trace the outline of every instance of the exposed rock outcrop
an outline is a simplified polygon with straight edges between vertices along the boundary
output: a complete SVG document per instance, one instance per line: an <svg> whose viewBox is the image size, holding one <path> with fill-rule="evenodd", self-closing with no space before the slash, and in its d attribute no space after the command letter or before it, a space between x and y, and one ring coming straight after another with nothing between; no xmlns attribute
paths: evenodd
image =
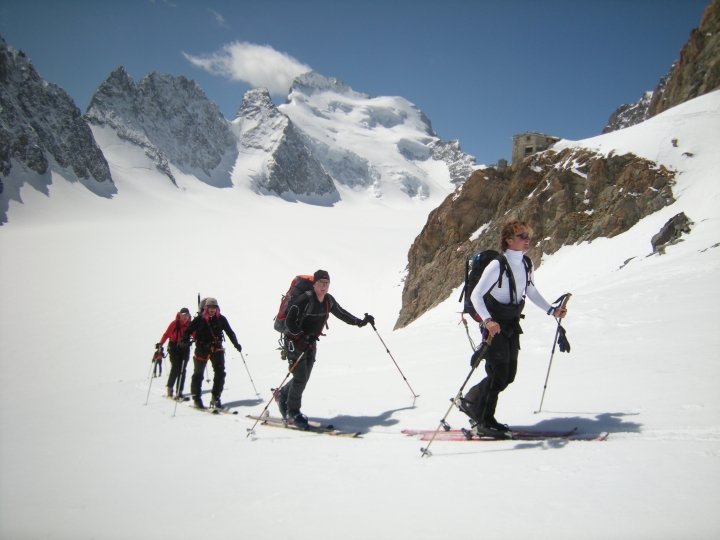
<svg viewBox="0 0 720 540"><path fill-rule="evenodd" d="M526 159L516 170L510 169L504 174L493 168L476 171L464 185L460 187L429 215L426 225L411 247L408 256L408 274L403 291L403 306L395 327L403 327L448 297L464 278L464 261L468 254L478 249L497 248L500 229L507 220L520 219L527 221L534 231L533 243L528 254L538 266L543 253L552 254L564 245L604 237L612 237L628 229L642 218L673 202L672 187L674 174L664 168L631 154L603 156L587 150L567 149L559 153L549 150Z"/></svg>
<svg viewBox="0 0 720 540"><path fill-rule="evenodd" d="M637 103L621 105L611 116L602 132L606 133L634 125L688 100L697 97L720 87L720 0L712 0L705 10L698 28L692 30L688 41L681 50L679 58L671 67L652 92L645 92Z"/></svg>
<svg viewBox="0 0 720 540"><path fill-rule="evenodd" d="M690 233L693 223L683 211L669 219L659 232L651 238L651 242L653 249L653 253L664 254L666 247L680 242L682 235Z"/></svg>
<svg viewBox="0 0 720 540"><path fill-rule="evenodd" d="M698 28L692 30L688 40L680 52L679 58L672 67L662 90L654 92L653 97L648 107L648 118L656 115L679 104L704 94L720 87L720 0L711 0L702 17Z"/></svg>

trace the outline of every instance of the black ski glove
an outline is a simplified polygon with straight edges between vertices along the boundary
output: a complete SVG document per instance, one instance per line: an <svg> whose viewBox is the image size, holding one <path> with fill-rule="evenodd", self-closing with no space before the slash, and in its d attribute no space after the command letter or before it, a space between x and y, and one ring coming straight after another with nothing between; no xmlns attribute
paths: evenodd
<svg viewBox="0 0 720 540"><path fill-rule="evenodd" d="M373 316L366 313L364 317L358 324L359 327L363 327L367 324L369 323L373 328L375 324L375 320Z"/></svg>
<svg viewBox="0 0 720 540"><path fill-rule="evenodd" d="M239 343L235 343L234 346L235 348L239 353L242 352L242 347Z"/></svg>
<svg viewBox="0 0 720 540"><path fill-rule="evenodd" d="M471 357L470 364L473 369L477 368L480 363L482 359L482 346L481 346L473 353Z"/></svg>
<svg viewBox="0 0 720 540"><path fill-rule="evenodd" d="M570 352L571 349L569 341L567 340L565 328L558 324L558 337L557 341L559 348L561 352Z"/></svg>

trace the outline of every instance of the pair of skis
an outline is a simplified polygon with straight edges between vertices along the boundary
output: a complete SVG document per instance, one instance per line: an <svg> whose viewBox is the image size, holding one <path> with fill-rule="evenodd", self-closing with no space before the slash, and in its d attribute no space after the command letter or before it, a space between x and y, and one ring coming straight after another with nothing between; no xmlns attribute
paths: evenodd
<svg viewBox="0 0 720 540"><path fill-rule="evenodd" d="M273 427L279 427L339 437L344 437L357 438L361 437L362 432L356 431L347 431L336 428L330 424L324 425L315 421L309 421L307 426L301 426L295 425L291 420L270 416L267 412L260 416L246 415L247 418L254 420L262 425Z"/></svg>
<svg viewBox="0 0 720 540"><path fill-rule="evenodd" d="M500 441L506 440L515 441L539 441L557 439L573 441L603 441L609 436L609 432L589 433L580 433L577 427L569 430L536 430L532 429L520 430L512 430L491 435L475 432L471 429L461 428L457 429L440 430L437 434L435 430L425 429L406 429L401 432L406 435L418 437L421 441L429 441L433 439L440 441L473 441L477 442Z"/></svg>

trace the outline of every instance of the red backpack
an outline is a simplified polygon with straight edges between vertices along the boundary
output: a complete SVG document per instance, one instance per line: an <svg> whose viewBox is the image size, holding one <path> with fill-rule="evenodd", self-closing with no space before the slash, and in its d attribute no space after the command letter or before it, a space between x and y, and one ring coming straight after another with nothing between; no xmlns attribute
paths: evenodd
<svg viewBox="0 0 720 540"><path fill-rule="evenodd" d="M287 291L282 297L278 312L274 320L274 329L279 332L283 333L285 325L285 321L288 305L298 296L312 289L314 283L314 279L313 275L297 275L291 282L290 286Z"/></svg>

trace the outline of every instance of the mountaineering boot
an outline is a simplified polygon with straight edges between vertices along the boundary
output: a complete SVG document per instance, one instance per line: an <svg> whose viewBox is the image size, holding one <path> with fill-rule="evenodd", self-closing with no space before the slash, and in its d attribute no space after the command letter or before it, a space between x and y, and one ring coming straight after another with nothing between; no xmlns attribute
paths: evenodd
<svg viewBox="0 0 720 540"><path fill-rule="evenodd" d="M299 412L293 415L293 424L300 429L307 429L309 426L308 418L302 413Z"/></svg>
<svg viewBox="0 0 720 540"><path fill-rule="evenodd" d="M284 393L282 388L275 390L275 398L277 402L280 414L283 420L287 420L288 416L287 405L287 395Z"/></svg>
<svg viewBox="0 0 720 540"><path fill-rule="evenodd" d="M474 425L471 429L471 433L479 438L506 439L512 438L512 435L510 431L504 431L496 429L488 424L487 422L481 422Z"/></svg>
<svg viewBox="0 0 720 540"><path fill-rule="evenodd" d="M169 398L173 398L173 391L172 387L168 386L167 389L167 397Z"/></svg>
<svg viewBox="0 0 720 540"><path fill-rule="evenodd" d="M205 407L200 396L193 396L193 404L195 408L201 409L205 409Z"/></svg>
<svg viewBox="0 0 720 540"><path fill-rule="evenodd" d="M494 417L492 417L485 420L484 424L489 427L498 431L503 432L509 432L511 431L510 427L506 424L499 423Z"/></svg>
<svg viewBox="0 0 720 540"><path fill-rule="evenodd" d="M478 419L470 406L471 402L468 401L464 398L460 398L457 404L460 411L467 415L470 419L472 423L477 423Z"/></svg>
<svg viewBox="0 0 720 540"><path fill-rule="evenodd" d="M210 403L210 407L214 409L220 409L222 408L222 404L219 396L213 396L211 399Z"/></svg>

